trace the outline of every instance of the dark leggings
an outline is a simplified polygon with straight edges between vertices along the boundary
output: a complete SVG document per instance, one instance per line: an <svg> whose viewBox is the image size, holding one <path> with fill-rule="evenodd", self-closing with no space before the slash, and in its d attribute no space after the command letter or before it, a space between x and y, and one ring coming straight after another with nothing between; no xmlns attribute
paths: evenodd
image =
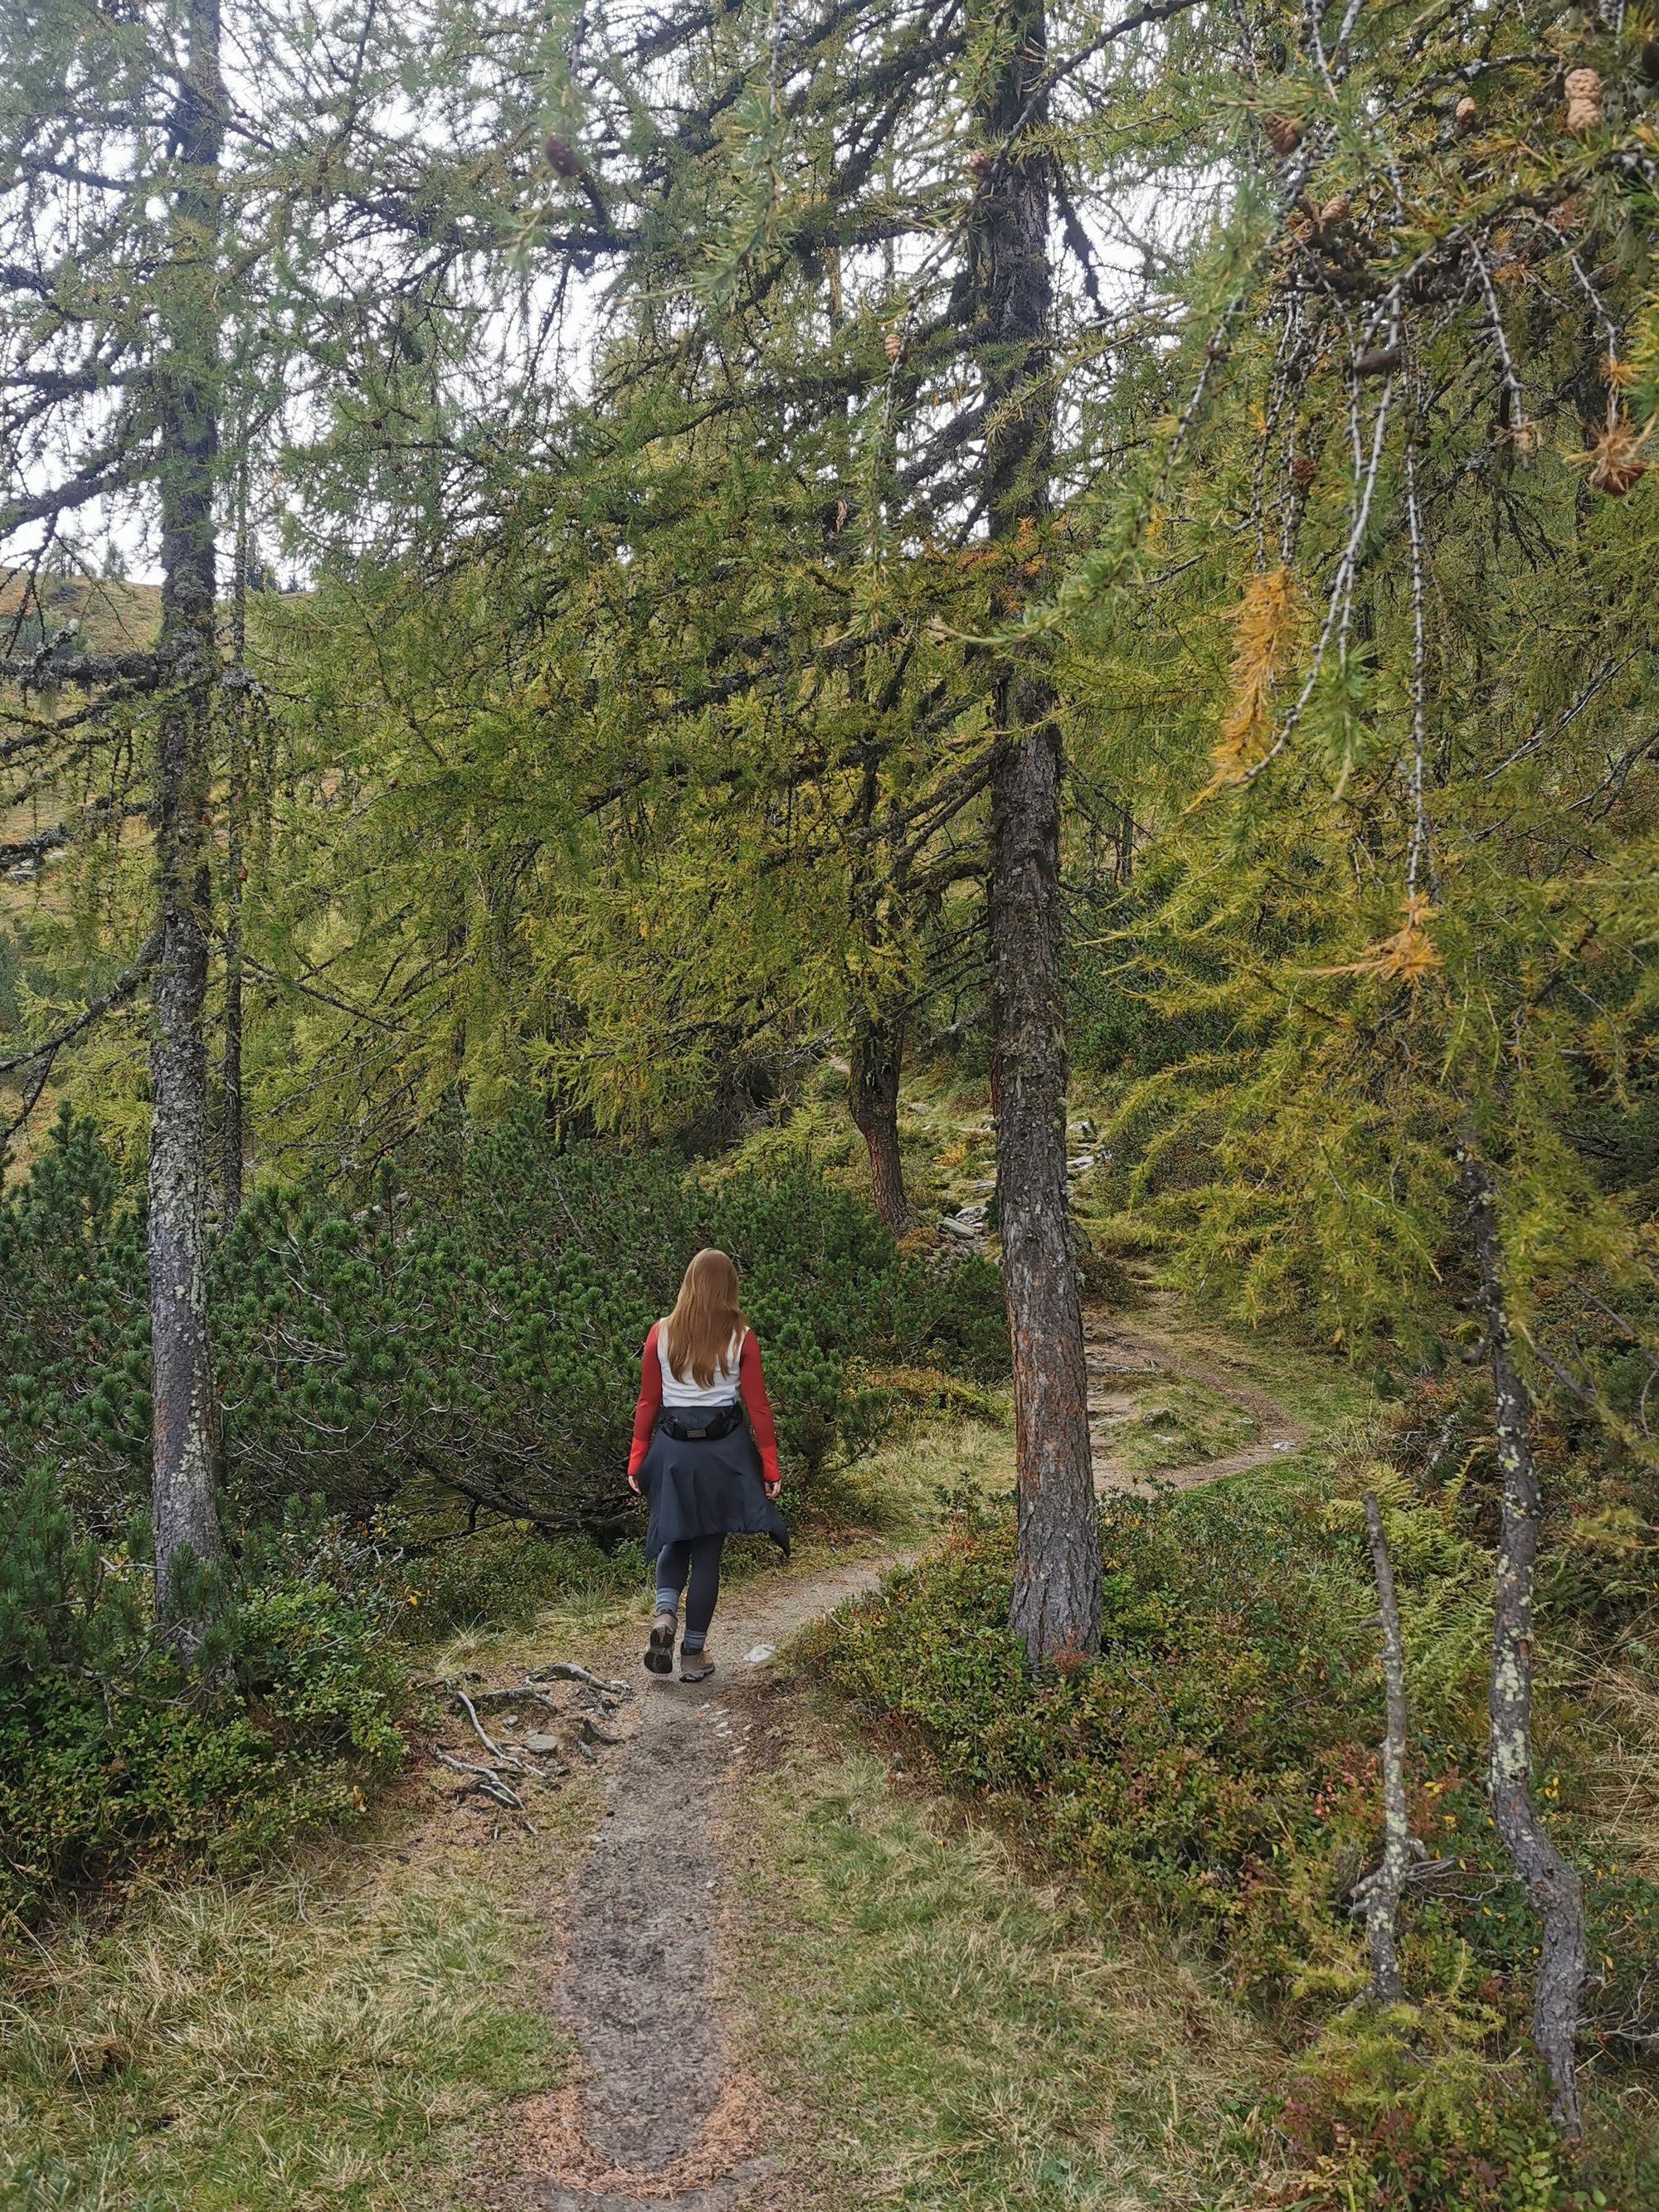
<svg viewBox="0 0 1659 2212"><path fill-rule="evenodd" d="M682 1540L665 1547L658 1555L655 1571L659 1607L662 1611L677 1611L681 1590L685 1592L685 1628L682 1648L693 1651L702 1650L716 1606L724 1534L715 1534Z"/></svg>

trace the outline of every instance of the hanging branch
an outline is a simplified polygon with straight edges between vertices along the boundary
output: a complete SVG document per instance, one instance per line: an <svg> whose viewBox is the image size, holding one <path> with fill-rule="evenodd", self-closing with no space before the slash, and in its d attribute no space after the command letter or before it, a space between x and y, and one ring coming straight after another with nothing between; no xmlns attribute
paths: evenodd
<svg viewBox="0 0 1659 2212"><path fill-rule="evenodd" d="M18 1115L0 1127L0 1145L3 1145L23 1126L39 1102L58 1054L115 1006L131 1000L152 966L158 949L159 938L151 936L131 966L104 992L46 1041L0 1061L0 1078L27 1069L33 1071L24 1087L24 1102Z"/></svg>

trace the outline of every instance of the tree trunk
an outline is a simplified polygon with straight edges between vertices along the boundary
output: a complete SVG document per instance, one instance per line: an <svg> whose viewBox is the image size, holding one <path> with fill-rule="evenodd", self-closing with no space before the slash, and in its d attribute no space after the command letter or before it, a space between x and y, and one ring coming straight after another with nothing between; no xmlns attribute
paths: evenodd
<svg viewBox="0 0 1659 2212"><path fill-rule="evenodd" d="M853 1119L867 1146L876 1209L883 1221L896 1237L905 1234L911 1219L897 1136L897 1109L904 1025L902 1016L886 1021L866 1017L851 1044L850 1107Z"/></svg>
<svg viewBox="0 0 1659 2212"><path fill-rule="evenodd" d="M1534 1662L1532 1611L1541 1496L1531 1443L1529 1396L1514 1360L1492 1176L1472 1133L1465 1131L1457 1155L1486 1318L1494 1391L1496 1428L1504 1487L1495 1585L1494 1634L1490 1692L1489 1800L1497 1832L1541 1923L1540 1961L1534 1987L1533 2039L1548 2072L1554 2118L1573 2136L1580 2128L1574 2057L1586 1948L1582 1884L1541 1824L1531 1791L1530 1709Z"/></svg>
<svg viewBox="0 0 1659 2212"><path fill-rule="evenodd" d="M208 1333L205 1268L207 1111L204 1021L208 964L210 755L216 673L214 487L217 457L218 165L223 132L218 0L190 0L188 63L173 120L180 180L173 203L169 264L161 284L166 345L158 364L161 448L162 649L172 657L172 678L160 711L154 817L159 951L155 970L148 1223L154 1406L153 1497L157 1619L176 1614L174 1632L187 1647L200 1635L194 1602L179 1574L182 1553L211 1563L223 1552L212 1482L216 1425Z"/></svg>
<svg viewBox="0 0 1659 2212"><path fill-rule="evenodd" d="M227 1230L235 1222L242 1206L244 1157L242 915L243 823L246 798L247 692L246 684L247 540L247 482L246 426L239 458L231 646L232 665L239 681L228 702L226 915L224 941L225 992L222 1066L222 1114L221 1185L223 1223Z"/></svg>
<svg viewBox="0 0 1659 2212"><path fill-rule="evenodd" d="M1385 1837L1380 1865L1356 1888L1357 1905L1365 1917L1370 1968L1370 1996L1377 2002L1397 2002L1403 1995L1397 1948L1399 1905L1410 1867L1413 1850L1406 1782L1407 1719L1401 1627L1392 1570L1381 1512L1374 1494L1366 1492L1364 1501L1368 1540L1379 1601L1386 1716L1382 1759Z"/></svg>
<svg viewBox="0 0 1659 2212"><path fill-rule="evenodd" d="M1081 1310L1065 1170L1066 1060L1062 992L1060 840L1060 743L1051 685L1029 662L998 662L991 696L998 741L991 790L990 928L996 1086L998 1216L1013 1358L1017 1427L1018 1546L1011 1620L1033 1662L1099 1648L1101 1601L1098 1530L1091 1470ZM1051 295L1046 100L1036 92L1047 66L1045 0L998 0L990 52L975 95L982 181L970 234L971 313L982 337L986 411L983 487L989 537L1000 551L994 613L1004 621L1018 613L1040 552L1039 536L1048 511L1053 429L1047 386Z"/></svg>

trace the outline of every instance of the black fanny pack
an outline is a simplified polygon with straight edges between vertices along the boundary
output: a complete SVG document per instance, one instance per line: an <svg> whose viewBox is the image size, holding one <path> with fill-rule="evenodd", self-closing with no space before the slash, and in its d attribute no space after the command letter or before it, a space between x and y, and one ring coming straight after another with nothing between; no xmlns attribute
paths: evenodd
<svg viewBox="0 0 1659 2212"><path fill-rule="evenodd" d="M735 1401L725 1407L709 1409L705 1414L693 1409L666 1410L661 1414L660 1426L676 1441L719 1440L732 1433L742 1423L742 1412Z"/></svg>

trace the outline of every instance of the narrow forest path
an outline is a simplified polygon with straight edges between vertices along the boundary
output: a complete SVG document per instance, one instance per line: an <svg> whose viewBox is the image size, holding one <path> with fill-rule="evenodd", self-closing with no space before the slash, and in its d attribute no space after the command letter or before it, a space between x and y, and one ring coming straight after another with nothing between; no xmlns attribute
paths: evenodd
<svg viewBox="0 0 1659 2212"><path fill-rule="evenodd" d="M1156 1486L1188 1488L1250 1471L1293 1453L1308 1437L1307 1425L1274 1395L1248 1377L1239 1356L1209 1343L1195 1341L1191 1333L1161 1318L1133 1324L1114 1311L1095 1306L1085 1314L1085 1358L1096 1491L1133 1489L1151 1495ZM1159 1468L1154 1479L1133 1465L1119 1444L1125 1424L1145 1416L1137 1401L1158 1377L1200 1388L1238 1408L1238 1419L1256 1427L1258 1437L1233 1451L1204 1453Z"/></svg>
<svg viewBox="0 0 1659 2212"><path fill-rule="evenodd" d="M904 1553L879 1549L805 1572L782 1571L736 1586L723 1601L711 1643L719 1663L712 1680L695 1686L646 1674L633 1648L586 1655L596 1668L626 1673L635 1689L616 1723L624 1740L604 1764L605 1808L586 1853L562 1885L550 1942L545 2002L550 2018L575 2042L576 2079L516 2106L500 2165L465 2202L498 2212L787 2212L805 2201L798 2142L722 2033L726 1916L739 1908L733 1866L753 1778L787 1719L776 1701L794 1693L771 1664L772 1653L794 1632L876 1586ZM1133 1326L1097 1309L1088 1318L1091 1405L1099 1489L1149 1486L1114 1444L1115 1430L1137 1412L1134 1385L1152 1377L1212 1393L1260 1432L1249 1444L1160 1473L1159 1481L1182 1488L1267 1465L1304 1440L1306 1427L1220 1347L1159 1316Z"/></svg>
<svg viewBox="0 0 1659 2212"><path fill-rule="evenodd" d="M740 2207L785 2210L790 2201L756 2084L731 2062L720 2006L721 1921L732 1903L725 1839L742 1817L748 1777L764 1751L772 1652L793 1633L875 1586L902 1554L887 1551L798 1575L786 1572L739 1585L723 1599L710 1644L718 1670L699 1686L647 1674L633 1654L636 1693L629 1705L624 1746L605 1765L605 1806L591 1847L565 1893L549 2009L575 2039L580 2076L574 2085L522 2102L503 2172L484 2183L477 2203L507 2212L622 2212L635 2207L714 2212Z"/></svg>

